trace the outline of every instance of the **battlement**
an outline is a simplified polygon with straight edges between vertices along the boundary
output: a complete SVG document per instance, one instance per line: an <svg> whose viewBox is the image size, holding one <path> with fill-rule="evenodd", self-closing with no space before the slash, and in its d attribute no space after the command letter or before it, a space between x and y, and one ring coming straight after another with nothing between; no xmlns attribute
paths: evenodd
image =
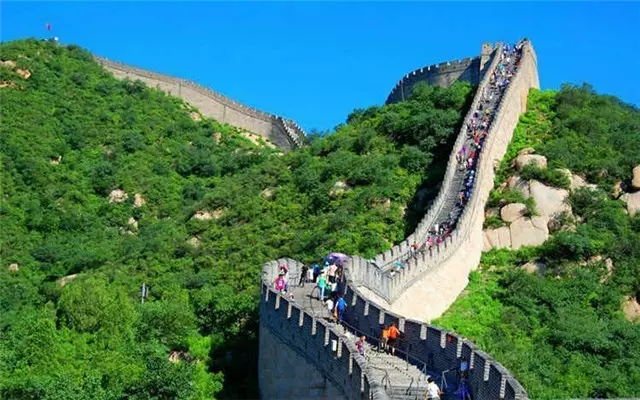
<svg viewBox="0 0 640 400"><path fill-rule="evenodd" d="M261 334L259 376L262 398L321 398L311 387L303 393L292 393L284 387L292 380L293 371L289 370L284 381L276 384L277 388L273 388L274 381L281 377L272 377L273 371L279 369L276 364L286 360L264 356L274 351L273 347L284 344L311 364L328 379L339 392L333 394L332 398L344 397L348 399L372 399L385 400L390 399L378 381L373 380L369 365L364 357L360 355L352 342L347 340L331 324L320 318L316 318L311 310L307 309L297 302L281 295L273 289L271 283L278 274L278 266L282 264L286 265L292 276L299 276L303 264L293 259L286 258L266 263L263 268L263 279L261 287L260 316ZM272 339L263 338L263 333L265 329L279 340L276 345ZM310 375L316 371L304 371ZM308 381L308 376L302 382Z"/></svg>
<svg viewBox="0 0 640 400"><path fill-rule="evenodd" d="M263 267L262 292L260 310L261 329L267 329L282 340L289 347L302 354L324 374L342 389L342 393L347 399L389 398L381 384L372 379L371 368L364 357L359 355L353 343L348 341L328 323L319 318L315 318L310 308L305 306L307 299L301 299L299 303L286 298L272 288L272 282L278 274L280 265L286 265L292 278L299 276L303 263L292 259L284 258L266 263ZM445 371L458 365L458 359L462 357L468 360L470 384L475 399L527 399L527 392L504 367L478 348L474 343L456 334L432 325L405 318L390 311L369 300L350 283L345 287L344 296L348 306L344 322L373 337L379 337L382 325L395 322L411 347L413 364L435 371ZM270 359L268 364L260 364L259 369L273 368L277 360ZM337 346L334 350L329 344L336 342ZM270 351L261 345L260 351Z"/></svg>
<svg viewBox="0 0 640 400"><path fill-rule="evenodd" d="M104 68L113 73L116 78L125 79L141 80L149 86L181 98L199 109L201 113L207 117L256 133L285 151L302 146L305 142L306 134L302 128L293 121L282 117L264 112L238 102L226 96L188 80L173 77L113 61L98 56L94 56L97 62L104 66Z"/></svg>

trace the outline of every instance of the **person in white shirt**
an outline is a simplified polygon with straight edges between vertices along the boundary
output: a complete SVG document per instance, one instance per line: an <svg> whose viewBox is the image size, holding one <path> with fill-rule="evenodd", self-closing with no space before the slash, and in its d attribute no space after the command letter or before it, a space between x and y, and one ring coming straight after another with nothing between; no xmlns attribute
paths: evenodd
<svg viewBox="0 0 640 400"><path fill-rule="evenodd" d="M330 297L325 303L326 307L330 314L332 314L334 306L334 303L332 299Z"/></svg>
<svg viewBox="0 0 640 400"><path fill-rule="evenodd" d="M427 387L427 391L425 396L425 400L440 400L441 398L441 392L434 380L430 375L427 379L428 383Z"/></svg>

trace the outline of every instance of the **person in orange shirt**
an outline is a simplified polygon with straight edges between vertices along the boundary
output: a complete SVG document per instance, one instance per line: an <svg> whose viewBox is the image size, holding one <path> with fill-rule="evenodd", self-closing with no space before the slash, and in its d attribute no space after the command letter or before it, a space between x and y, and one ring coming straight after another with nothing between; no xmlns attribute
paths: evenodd
<svg viewBox="0 0 640 400"><path fill-rule="evenodd" d="M395 349L397 341L398 336L400 332L393 321L389 326L388 331L388 344L391 350L391 354L395 356Z"/></svg>
<svg viewBox="0 0 640 400"><path fill-rule="evenodd" d="M381 339L382 344L382 348L385 353L388 353L388 349L389 331L389 327L385 326L384 326L382 330L382 341Z"/></svg>

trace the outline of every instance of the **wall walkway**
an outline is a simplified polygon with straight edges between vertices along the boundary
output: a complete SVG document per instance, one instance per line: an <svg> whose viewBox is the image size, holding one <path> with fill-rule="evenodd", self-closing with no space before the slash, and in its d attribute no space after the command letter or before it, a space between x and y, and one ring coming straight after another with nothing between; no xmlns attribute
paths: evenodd
<svg viewBox="0 0 640 400"><path fill-rule="evenodd" d="M526 41L518 71L504 93L477 163L473 192L458 222L457 227L443 243L417 255L413 255L412 244L423 243L434 223L446 219L442 214L449 212L444 205L458 194L455 178L458 164L455 155L462 148L467 130L466 126L488 83L490 74L486 74L479 86L471 108L451 153L441 190L432 205L415 230L405 241L370 261L357 257L351 257L347 269L355 285L377 302L405 316L428 321L441 315L453 302L468 282L468 273L478 265L482 248L482 225L484 221L484 206L494 182L494 167L502 159L520 115L526 110L526 99L530 88L539 86L535 53L530 43ZM395 261L402 261L404 266L398 273L392 273ZM499 59L495 58L488 70L494 69Z"/></svg>

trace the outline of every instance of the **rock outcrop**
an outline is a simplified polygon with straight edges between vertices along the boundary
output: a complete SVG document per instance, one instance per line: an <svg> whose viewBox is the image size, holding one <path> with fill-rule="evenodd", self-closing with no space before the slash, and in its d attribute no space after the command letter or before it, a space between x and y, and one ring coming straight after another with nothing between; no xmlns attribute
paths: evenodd
<svg viewBox="0 0 640 400"><path fill-rule="evenodd" d="M510 189L514 189L521 193L525 198L530 197L529 182L517 175L515 175L508 178L507 183L507 187Z"/></svg>
<svg viewBox="0 0 640 400"><path fill-rule="evenodd" d="M520 267L522 269L530 273L540 273L544 272L546 268L546 264L541 261L537 260L533 261L530 261Z"/></svg>
<svg viewBox="0 0 640 400"><path fill-rule="evenodd" d="M516 157L515 162L515 166L518 170L522 170L526 165L533 164L537 164L541 168L547 168L547 161L546 157L540 155L530 154L523 154Z"/></svg>
<svg viewBox="0 0 640 400"><path fill-rule="evenodd" d="M619 198L626 204L628 213L631 217L640 211L640 191L633 193L626 193Z"/></svg>
<svg viewBox="0 0 640 400"><path fill-rule="evenodd" d="M137 193L134 196L134 207L140 207L146 203L145 199L143 198L141 194Z"/></svg>
<svg viewBox="0 0 640 400"><path fill-rule="evenodd" d="M505 206L501 208L500 212L500 216L503 221L508 222L512 222L524 216L527 210L526 205L521 203L513 203Z"/></svg>
<svg viewBox="0 0 640 400"><path fill-rule="evenodd" d="M631 183L632 187L637 190L640 190L640 164L633 169L632 183L631 181Z"/></svg>
<svg viewBox="0 0 640 400"><path fill-rule="evenodd" d="M485 230L483 235L484 237L483 251L488 251L494 248L498 249L503 248L510 248L512 243L511 242L511 235L509 227L499 227L501 228Z"/></svg>
<svg viewBox="0 0 640 400"><path fill-rule="evenodd" d="M535 216L530 218L521 218L512 222L510 226L511 246L514 250L516 250L523 246L536 246L545 242L549 237L549 231L547 226L548 220L545 216Z"/></svg>
<svg viewBox="0 0 640 400"><path fill-rule="evenodd" d="M337 181L332 188L329 193L330 196L337 196L342 194L351 189L351 188L346 182L342 181Z"/></svg>
<svg viewBox="0 0 640 400"><path fill-rule="evenodd" d="M19 265L17 263L13 263L9 265L8 270L10 272L18 272L19 270Z"/></svg>
<svg viewBox="0 0 640 400"><path fill-rule="evenodd" d="M124 190L120 189L114 189L109 195L109 203L121 203L128 199L128 195Z"/></svg>
<svg viewBox="0 0 640 400"><path fill-rule="evenodd" d="M630 322L640 322L640 304L636 298L630 295L624 302L622 308L626 319Z"/></svg>
<svg viewBox="0 0 640 400"><path fill-rule="evenodd" d="M547 186L536 180L529 181L529 188L531 197L535 200L536 207L536 211L543 216L550 218L564 211L571 213L571 207L566 202L569 195L568 191L563 189L559 189Z"/></svg>

